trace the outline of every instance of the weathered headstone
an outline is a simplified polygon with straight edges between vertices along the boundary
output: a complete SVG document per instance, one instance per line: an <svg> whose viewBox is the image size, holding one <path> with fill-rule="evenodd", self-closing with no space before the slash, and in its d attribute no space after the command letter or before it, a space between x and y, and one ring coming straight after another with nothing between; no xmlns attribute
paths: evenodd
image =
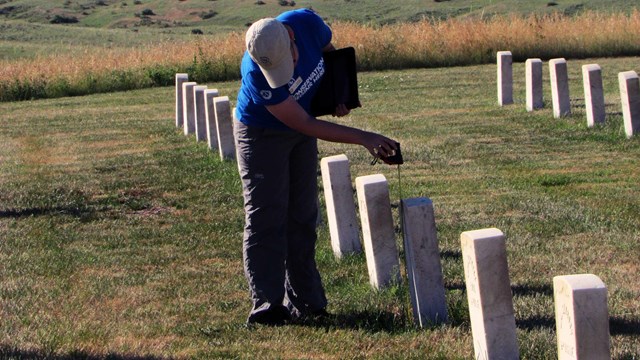
<svg viewBox="0 0 640 360"><path fill-rule="evenodd" d="M499 51L497 54L497 67L498 101L501 106L513 103L513 86L512 63L512 55L510 51Z"/></svg>
<svg viewBox="0 0 640 360"><path fill-rule="evenodd" d="M390 201L388 184L386 178L381 174L356 177L356 186L361 219L364 245L370 283L374 288L379 289L400 281L399 260L395 237Z"/></svg>
<svg viewBox="0 0 640 360"><path fill-rule="evenodd" d="M195 82L183 82L183 102L184 134L187 135L191 134L195 132L195 114L194 93L193 89L198 84Z"/></svg>
<svg viewBox="0 0 640 360"><path fill-rule="evenodd" d="M217 97L213 99L216 116L216 132L218 140L218 148L221 160L230 159L234 160L236 155L235 150L233 130L233 124L229 100L227 96Z"/></svg>
<svg viewBox="0 0 640 360"><path fill-rule="evenodd" d="M529 59L525 61L526 74L525 78L526 82L526 110L531 111L542 108L544 107L543 98L543 84L542 61L536 58L537 59Z"/></svg>
<svg viewBox="0 0 640 360"><path fill-rule="evenodd" d="M583 82L585 98L585 103L587 118L587 126L591 128L595 126L595 124L601 124L605 122L605 104L603 88L603 84L600 65L595 64L582 65Z"/></svg>
<svg viewBox="0 0 640 360"><path fill-rule="evenodd" d="M206 124L206 113L205 92L208 86L199 85L194 87L194 104L196 116L195 129L196 137L196 141L207 141Z"/></svg>
<svg viewBox="0 0 640 360"><path fill-rule="evenodd" d="M492 359L519 359L519 352L516 334L516 327L507 261L505 240L502 232L495 228L484 229L464 232L461 235L461 243L464 269L471 324L474 343L475 359L487 360Z"/></svg>
<svg viewBox="0 0 640 360"><path fill-rule="evenodd" d="M626 71L618 74L620 92L623 114L624 127L627 138L631 138L636 133L640 132L640 82L637 73L634 71Z"/></svg>
<svg viewBox="0 0 640 360"><path fill-rule="evenodd" d="M175 119L176 123L176 127L181 128L184 126L184 121L183 98L183 88L182 84L188 81L188 74L184 73L177 73L175 76L175 89L176 115Z"/></svg>
<svg viewBox="0 0 640 360"><path fill-rule="evenodd" d="M553 110L553 114L555 118L567 116L571 114L570 101L569 85L567 63L564 58L558 58L556 59L551 59L549 63L550 71L550 77L552 96Z"/></svg>
<svg viewBox="0 0 640 360"><path fill-rule="evenodd" d="M583 360L610 359L610 345L609 320L607 302L607 289L605 285L597 276L590 274L558 276L553 278L558 355L559 360L579 359Z"/></svg>
<svg viewBox="0 0 640 360"><path fill-rule="evenodd" d="M321 158L321 169L325 200L332 247L334 254L337 258L341 258L347 254L360 253L362 250L359 237L359 229L357 219L351 178L349 161L345 154Z"/></svg>
<svg viewBox="0 0 640 360"><path fill-rule="evenodd" d="M443 323L448 321L447 309L436 227L434 211L432 201L427 198L411 198L402 200L402 222L406 263L414 321L422 327L432 324Z"/></svg>
<svg viewBox="0 0 640 360"><path fill-rule="evenodd" d="M218 97L219 93L217 89L207 89L205 92L206 112L206 129L208 145L209 149L214 150L214 151L218 149L218 141L216 125L216 115L214 103L214 98Z"/></svg>

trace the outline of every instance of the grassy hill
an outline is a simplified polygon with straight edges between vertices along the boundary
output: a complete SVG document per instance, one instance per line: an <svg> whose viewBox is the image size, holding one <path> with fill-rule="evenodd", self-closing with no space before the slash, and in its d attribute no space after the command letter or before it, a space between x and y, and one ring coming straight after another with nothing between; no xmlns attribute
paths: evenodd
<svg viewBox="0 0 640 360"><path fill-rule="evenodd" d="M392 1L360 0L324 0L320 1L302 0L180 0L74 0L56 1L34 0L5 0L0 12L7 18L20 19L40 23L62 22L66 19L76 19L78 24L82 26L104 28L128 28L138 26L148 26L162 28L181 28L197 26L212 29L241 27L257 18L275 15L284 10L294 7L311 7L318 11L329 20L349 20L382 24L403 21L415 21L424 17L435 18L443 18L459 16L488 16L513 12L518 13L542 13L556 11L571 14L585 10L612 11L626 11L637 6L637 2L629 0L606 1L564 0L553 1L547 0L522 1L516 0L495 1L491 0L448 0L432 1L414 0Z"/></svg>
<svg viewBox="0 0 640 360"><path fill-rule="evenodd" d="M116 45L135 45L143 41L189 36L196 29L209 34L241 29L256 19L271 16L292 8L310 7L316 10L329 22L338 20L377 24L414 21L426 18L440 19L469 16L484 17L508 13L540 13L557 12L572 14L588 10L611 12L630 11L638 6L637 1L627 0L598 1L594 0L540 0L530 1L508 0L503 1L483 0L446 0L428 1L418 0L388 1L366 0L323 0L319 1L303 0L149 0L71 0L57 1L35 0L0 0L0 43L8 41L21 41L46 45L52 42ZM20 51L30 54L28 47Z"/></svg>

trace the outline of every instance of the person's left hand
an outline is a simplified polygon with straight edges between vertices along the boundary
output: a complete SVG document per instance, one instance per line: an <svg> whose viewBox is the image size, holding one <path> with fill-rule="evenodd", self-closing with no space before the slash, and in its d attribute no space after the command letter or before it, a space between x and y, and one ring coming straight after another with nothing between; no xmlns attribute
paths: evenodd
<svg viewBox="0 0 640 360"><path fill-rule="evenodd" d="M334 113L331 115L335 117L340 117L348 115L350 112L350 111L346 106L345 104L339 104L336 108Z"/></svg>

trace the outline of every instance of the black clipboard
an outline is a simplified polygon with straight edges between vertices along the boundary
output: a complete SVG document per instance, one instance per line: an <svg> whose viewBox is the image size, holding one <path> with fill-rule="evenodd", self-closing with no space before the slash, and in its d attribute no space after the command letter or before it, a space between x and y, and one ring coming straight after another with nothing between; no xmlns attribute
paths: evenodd
<svg viewBox="0 0 640 360"><path fill-rule="evenodd" d="M345 104L348 109L353 109L361 106L358 92L355 50L352 46L324 53L323 55L324 59L325 72L318 89L312 100L311 104L310 113L314 116L319 116L333 114L338 104Z"/></svg>

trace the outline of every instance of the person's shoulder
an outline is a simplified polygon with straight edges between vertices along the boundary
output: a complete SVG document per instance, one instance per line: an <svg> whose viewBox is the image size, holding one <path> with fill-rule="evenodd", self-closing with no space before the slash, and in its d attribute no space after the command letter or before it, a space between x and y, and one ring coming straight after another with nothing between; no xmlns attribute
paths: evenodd
<svg viewBox="0 0 640 360"><path fill-rule="evenodd" d="M279 15L276 19L280 21L285 23L288 21L290 21L312 17L320 17L317 13L311 9L305 8L300 8L302 9L297 9L284 12Z"/></svg>

